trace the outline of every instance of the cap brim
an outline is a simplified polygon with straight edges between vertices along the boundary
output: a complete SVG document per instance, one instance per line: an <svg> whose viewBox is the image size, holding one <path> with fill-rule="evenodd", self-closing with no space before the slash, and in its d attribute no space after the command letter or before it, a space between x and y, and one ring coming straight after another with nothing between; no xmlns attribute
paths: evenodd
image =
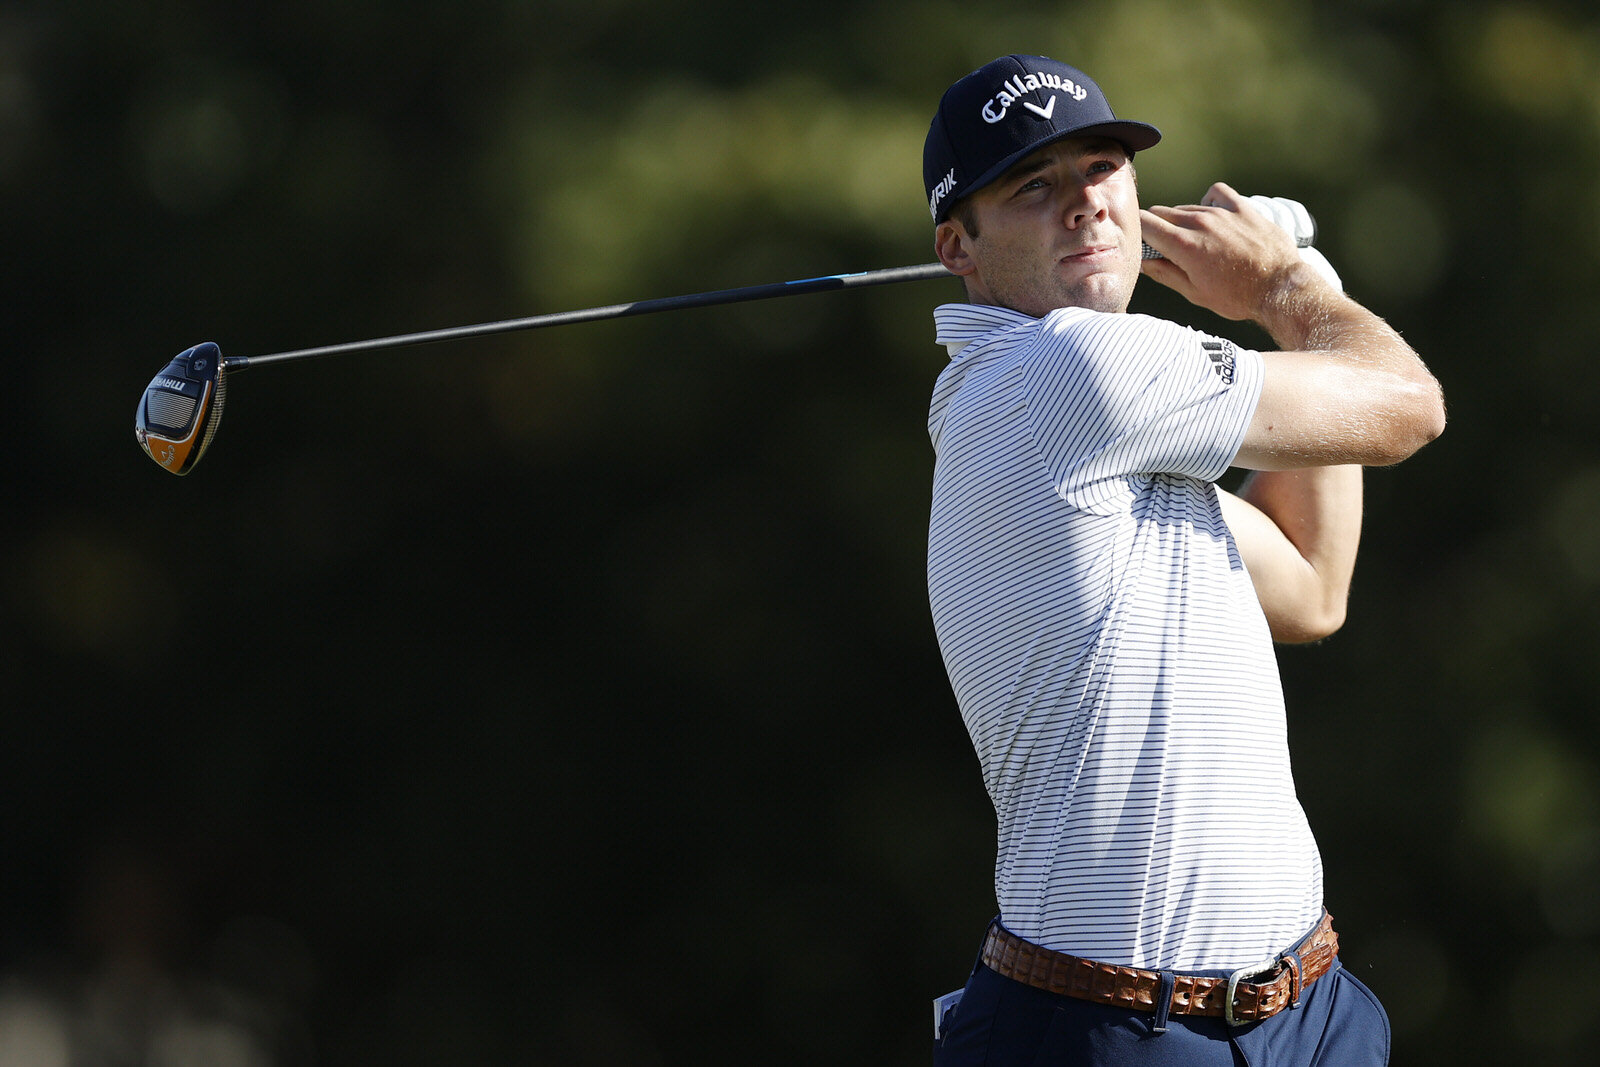
<svg viewBox="0 0 1600 1067"><path fill-rule="evenodd" d="M969 182L962 196L953 198L945 205L941 217L947 217L955 204L969 197L997 179L1023 159L1045 146L1064 139L1103 136L1119 141L1131 152L1143 151L1156 145L1163 136L1156 127L1141 122L1119 121L1100 123L1054 133L1018 150L999 161L978 177Z"/></svg>

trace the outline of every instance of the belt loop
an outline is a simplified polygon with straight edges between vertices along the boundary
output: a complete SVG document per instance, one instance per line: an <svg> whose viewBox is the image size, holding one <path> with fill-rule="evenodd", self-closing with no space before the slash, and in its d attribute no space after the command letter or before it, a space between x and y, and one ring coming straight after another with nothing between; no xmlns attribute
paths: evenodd
<svg viewBox="0 0 1600 1067"><path fill-rule="evenodd" d="M1167 1033L1169 1016L1175 987L1176 976L1173 971L1163 970L1159 972L1159 984L1154 1003L1155 1013L1152 1029L1153 1034Z"/></svg>
<svg viewBox="0 0 1600 1067"><path fill-rule="evenodd" d="M1290 973L1290 989L1288 1003L1289 1009L1297 1009L1300 1005L1301 996L1303 989L1302 977L1304 972L1304 966L1302 958L1295 949L1290 949L1283 954L1282 961Z"/></svg>

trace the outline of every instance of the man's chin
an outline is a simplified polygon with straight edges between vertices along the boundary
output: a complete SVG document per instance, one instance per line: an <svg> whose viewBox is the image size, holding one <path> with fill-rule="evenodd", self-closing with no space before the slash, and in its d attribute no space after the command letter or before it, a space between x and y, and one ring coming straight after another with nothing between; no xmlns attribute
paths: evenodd
<svg viewBox="0 0 1600 1067"><path fill-rule="evenodd" d="M1100 273L1091 276L1072 288L1068 294L1069 302L1061 306L1071 306L1099 312L1118 313L1125 312L1131 300L1133 285L1118 275Z"/></svg>
<svg viewBox="0 0 1600 1067"><path fill-rule="evenodd" d="M1069 284L1060 278L1052 287L1033 287L1026 291L1012 293L998 292L979 296L975 302L997 304L1039 319L1051 311L1072 307L1100 312L1115 313L1125 312L1131 299L1133 287L1139 276L1135 273L1131 278L1113 272L1096 272Z"/></svg>

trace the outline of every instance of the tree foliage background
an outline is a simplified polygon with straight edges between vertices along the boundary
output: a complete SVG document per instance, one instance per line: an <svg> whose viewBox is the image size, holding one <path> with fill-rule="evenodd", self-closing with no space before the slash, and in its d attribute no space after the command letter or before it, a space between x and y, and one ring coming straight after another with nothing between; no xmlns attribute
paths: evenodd
<svg viewBox="0 0 1600 1067"><path fill-rule="evenodd" d="M1445 383L1453 426L1412 462L1370 474L1367 534L1347 628L1320 647L1282 650L1299 789L1323 848L1347 961L1387 1001L1398 1063L1565 1062L1600 1035L1592 958L1600 938L1596 720L1600 455L1593 422L1600 270L1600 20L1579 0L1130 0L1104 5L825 0L778 9L743 3L11 0L0 9L0 256L11 381L0 779L0 1064L926 1063L930 998L960 984L991 911L992 816L938 660L923 589L928 391L942 363L929 312L960 289L938 281L265 368L233 379L226 423L205 463L181 481L154 469L131 438L134 401L167 358L202 339L243 354L931 259L919 151L933 105L949 81L1004 51L1046 52L1090 71L1124 115L1155 122L1168 138L1139 162L1147 202L1194 202L1212 180L1307 202L1349 290L1403 330ZM1145 286L1135 307L1261 342Z"/></svg>

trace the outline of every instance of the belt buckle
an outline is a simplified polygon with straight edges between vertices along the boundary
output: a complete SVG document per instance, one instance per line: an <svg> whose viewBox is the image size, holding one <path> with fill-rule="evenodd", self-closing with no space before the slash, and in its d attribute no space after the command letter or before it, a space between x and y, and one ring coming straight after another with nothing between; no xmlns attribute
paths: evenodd
<svg viewBox="0 0 1600 1067"><path fill-rule="evenodd" d="M1256 977L1276 968L1280 958L1275 956L1253 965L1249 965L1232 972L1228 977L1223 1015L1225 1023L1232 1028L1240 1027L1253 1020L1241 1020L1236 1017L1234 1007L1238 984L1246 978Z"/></svg>

